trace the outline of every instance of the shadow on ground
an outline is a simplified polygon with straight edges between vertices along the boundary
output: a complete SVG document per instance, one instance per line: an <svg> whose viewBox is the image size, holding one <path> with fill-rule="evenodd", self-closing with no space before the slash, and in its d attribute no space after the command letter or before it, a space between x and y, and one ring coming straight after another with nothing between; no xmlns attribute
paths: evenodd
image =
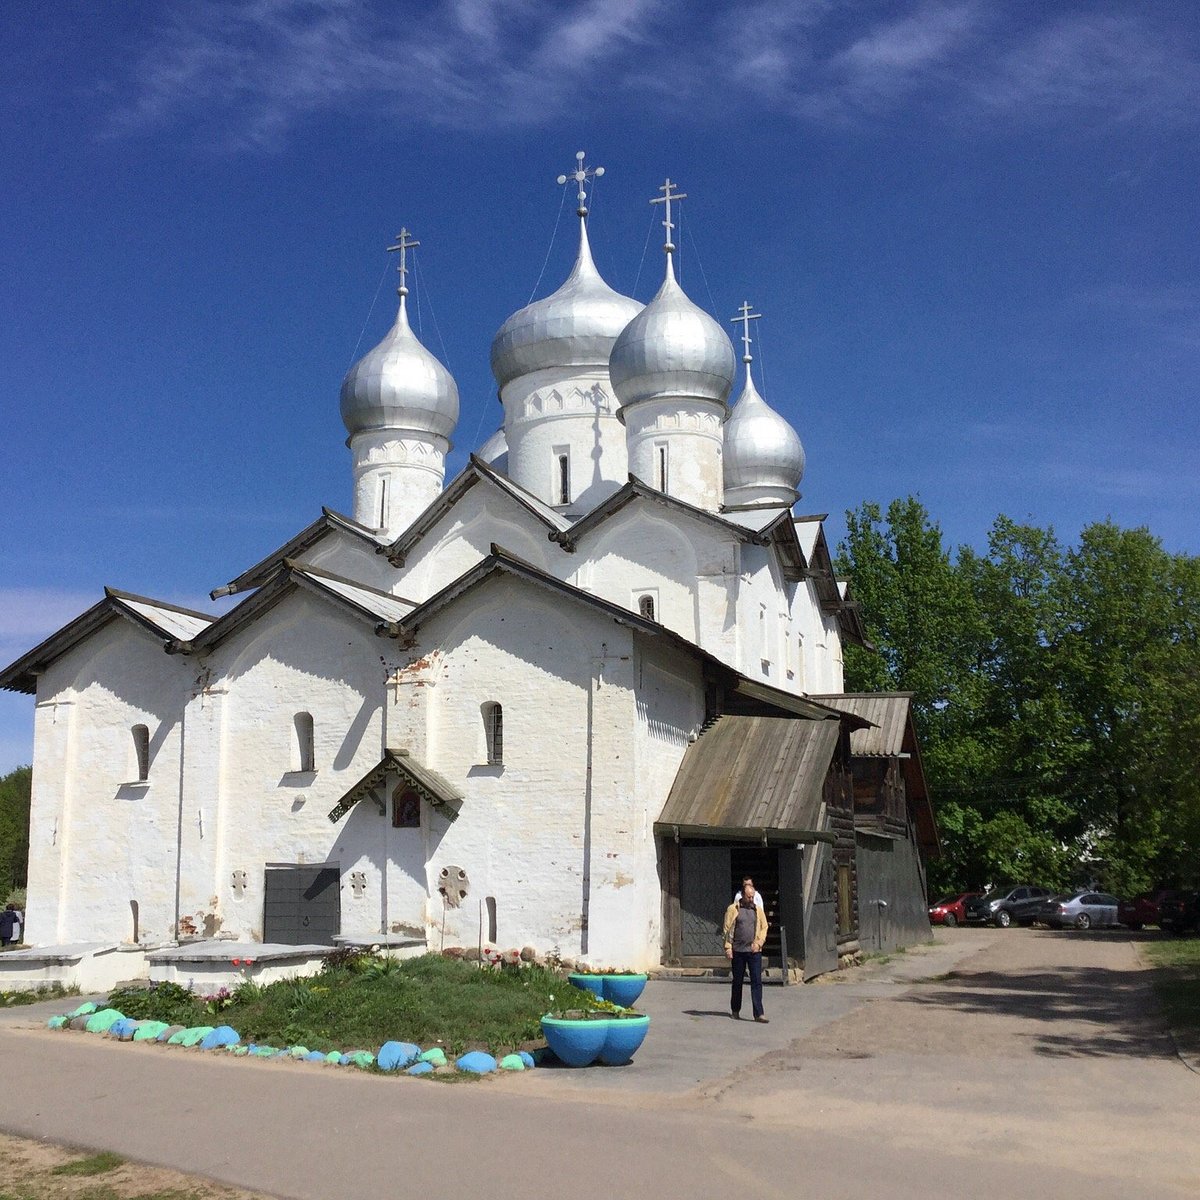
<svg viewBox="0 0 1200 1200"><path fill-rule="evenodd" d="M1034 1027L1032 1032L1014 1034L1031 1040L1034 1051L1048 1056L1065 1057L1130 1055L1142 1057L1174 1057L1173 1049L1153 986L1153 972L1066 963L1058 967L1027 970L980 971L962 968L928 980L898 998L896 1002L943 1009L949 1021L955 1012L1015 1019ZM1158 940L1158 931L1066 931L1034 930L1032 936L1052 941L1092 939L1136 943ZM1015 1036L1008 1029L1002 1036Z"/></svg>

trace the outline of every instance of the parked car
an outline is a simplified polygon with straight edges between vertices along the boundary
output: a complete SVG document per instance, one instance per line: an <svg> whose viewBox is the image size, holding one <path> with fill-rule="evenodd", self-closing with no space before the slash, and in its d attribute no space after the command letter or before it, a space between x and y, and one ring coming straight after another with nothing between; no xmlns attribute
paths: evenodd
<svg viewBox="0 0 1200 1200"><path fill-rule="evenodd" d="M1118 901L1115 896L1089 890L1078 890L1050 897L1038 908L1035 917L1036 921L1054 928L1065 928L1069 927L1085 930L1091 928L1106 928L1118 925Z"/></svg>
<svg viewBox="0 0 1200 1200"><path fill-rule="evenodd" d="M1200 891L1181 891L1172 894L1161 902L1160 907L1159 925L1164 930L1178 934L1189 932L1200 932Z"/></svg>
<svg viewBox="0 0 1200 1200"><path fill-rule="evenodd" d="M1118 909L1118 919L1121 924L1136 932L1147 925L1158 925L1160 920L1160 907L1163 901L1174 894L1170 889L1159 889L1154 891L1144 892L1128 900L1121 900Z"/></svg>
<svg viewBox="0 0 1200 1200"><path fill-rule="evenodd" d="M928 913L931 924L942 924L948 927L953 927L966 922L966 902L983 895L977 892L966 892L948 895L929 907Z"/></svg>
<svg viewBox="0 0 1200 1200"><path fill-rule="evenodd" d="M1037 909L1051 894L1048 889L1026 885L997 888L967 903L966 916L969 923L992 923L1005 929L1014 923L1027 926L1033 923Z"/></svg>

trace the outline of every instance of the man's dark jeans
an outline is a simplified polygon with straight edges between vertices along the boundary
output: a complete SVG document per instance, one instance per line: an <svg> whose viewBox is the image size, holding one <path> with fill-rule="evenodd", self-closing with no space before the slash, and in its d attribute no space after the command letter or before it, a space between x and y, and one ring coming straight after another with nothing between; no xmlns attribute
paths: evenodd
<svg viewBox="0 0 1200 1200"><path fill-rule="evenodd" d="M761 974L762 966L762 952L740 951L734 950L732 960L731 1012L736 1015L741 1013L743 981L745 970L749 969L751 997L754 1017L764 1015Z"/></svg>

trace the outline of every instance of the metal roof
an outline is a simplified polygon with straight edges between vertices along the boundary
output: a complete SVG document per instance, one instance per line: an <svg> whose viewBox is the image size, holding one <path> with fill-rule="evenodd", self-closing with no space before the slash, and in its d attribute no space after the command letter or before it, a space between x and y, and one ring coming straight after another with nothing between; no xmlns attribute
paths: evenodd
<svg viewBox="0 0 1200 1200"><path fill-rule="evenodd" d="M656 832L733 840L794 841L832 840L832 835L822 830L821 806L824 783L838 743L841 722L778 716L724 715L687 748L666 803L656 823Z"/></svg>
<svg viewBox="0 0 1200 1200"><path fill-rule="evenodd" d="M851 754L858 757L895 757L907 752L904 744L911 708L913 692L895 692L891 693L854 693L811 697L840 711L847 712L871 722L871 727L853 729L850 739Z"/></svg>

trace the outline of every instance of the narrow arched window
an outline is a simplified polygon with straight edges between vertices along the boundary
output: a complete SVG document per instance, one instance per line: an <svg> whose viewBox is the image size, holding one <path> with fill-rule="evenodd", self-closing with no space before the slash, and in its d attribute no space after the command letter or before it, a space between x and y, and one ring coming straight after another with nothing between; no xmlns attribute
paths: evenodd
<svg viewBox="0 0 1200 1200"><path fill-rule="evenodd" d="M571 500L570 469L569 454L560 454L557 458L559 503L563 505L569 504Z"/></svg>
<svg viewBox="0 0 1200 1200"><path fill-rule="evenodd" d="M638 609L641 616L651 620L656 620L654 596L648 594L640 596L638 603Z"/></svg>
<svg viewBox="0 0 1200 1200"><path fill-rule="evenodd" d="M666 443L657 443L656 448L657 452L656 456L657 462L658 490L665 493L668 491L669 477L668 447Z"/></svg>
<svg viewBox="0 0 1200 1200"><path fill-rule="evenodd" d="M503 761L503 715L502 706L495 702L488 702L483 707L483 715L487 757L488 765L501 765Z"/></svg>
<svg viewBox="0 0 1200 1200"><path fill-rule="evenodd" d="M294 770L303 773L315 772L314 724L312 715L307 712L299 712L294 715L294 723L296 742L296 754Z"/></svg>
<svg viewBox="0 0 1200 1200"><path fill-rule="evenodd" d="M148 727L143 724L136 724L131 729L138 783L148 781L150 761L150 737Z"/></svg>

